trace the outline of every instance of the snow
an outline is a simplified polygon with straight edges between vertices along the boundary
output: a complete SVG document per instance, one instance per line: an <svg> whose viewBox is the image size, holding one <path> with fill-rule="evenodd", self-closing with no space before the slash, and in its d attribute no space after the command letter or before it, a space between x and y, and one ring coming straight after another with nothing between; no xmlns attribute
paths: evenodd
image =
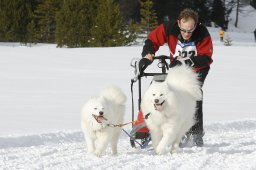
<svg viewBox="0 0 256 170"><path fill-rule="evenodd" d="M159 169L189 169L193 170L200 169L233 169L237 170L242 169L255 169L256 165L255 161L256 155L256 146L255 142L256 138L256 120L244 120L240 121L236 121L216 123L207 124L205 127L206 132L205 139L205 144L203 148L196 147L188 148L184 148L181 153L171 155L170 153L160 156L155 154L152 148L147 149L131 148L128 138L123 134L119 142L119 156L112 156L109 148L105 155L99 158L89 155L86 152L82 131L48 133L37 135L14 137L8 137L0 138L0 166L6 169L89 169L104 169L108 170L117 169L134 170L146 168L150 170Z"/></svg>
<svg viewBox="0 0 256 170"><path fill-rule="evenodd" d="M234 27L236 19L235 20L236 14L236 9L234 9L231 13L230 24L229 22L230 26L229 30L231 31L242 32L253 32L256 28L256 23L252 21L255 21L256 15L255 9L251 6L246 5L241 7L240 6L238 19L238 23L237 27L239 28Z"/></svg>
<svg viewBox="0 0 256 170"><path fill-rule="evenodd" d="M142 46L99 48L76 48L72 49L62 48L56 48L56 44L40 44L29 47L14 43L0 43L0 129L0 169L76 169L130 169L134 170L143 168L152 169L220 169L248 170L256 169L256 112L254 108L256 104L256 82L255 78L256 70L256 44L251 30L239 28L226 32L232 40L232 46L224 46L219 40L217 28L209 28L213 39L214 47L213 63L204 86L204 116L205 134L204 139L205 145L201 148L197 147L183 148L180 153L174 154L156 155L151 147L143 150L139 148L131 148L128 138L123 132L118 145L119 155L112 157L110 149L100 158L95 157L88 154L80 125L80 111L82 106L88 99L110 84L114 84L120 87L126 94L128 98L125 120L127 122L131 120L131 104L130 83L133 76L133 71L129 64L132 58L140 57ZM168 54L168 48L164 45L157 54ZM130 125L123 127L127 131L131 131ZM137 83L134 87L134 92L137 93ZM246 24L252 28L248 20ZM138 98L135 94L135 103ZM146 82L143 87L147 87Z"/></svg>

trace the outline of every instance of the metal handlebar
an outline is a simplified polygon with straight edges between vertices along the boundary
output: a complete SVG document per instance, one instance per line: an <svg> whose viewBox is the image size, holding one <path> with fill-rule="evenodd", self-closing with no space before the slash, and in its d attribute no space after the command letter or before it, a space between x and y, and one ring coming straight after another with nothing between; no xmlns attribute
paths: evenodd
<svg viewBox="0 0 256 170"><path fill-rule="evenodd" d="M132 103L132 121L134 121L134 108L133 91L133 85L138 79L138 88L139 92L138 101L138 109L140 109L141 97L141 78L144 77L149 76L153 76L167 74L166 72L169 68L168 64L166 60L170 60L170 57L165 55L161 55L159 56L155 56L152 61L159 60L161 61L158 63L158 67L162 69L162 73L145 73L144 71L140 72L141 68L139 68L139 63L142 58L136 58L132 59L131 63L130 64L134 69L134 71L135 77L131 79L131 85ZM160 65L161 63L161 67Z"/></svg>
<svg viewBox="0 0 256 170"><path fill-rule="evenodd" d="M135 77L131 80L134 82L135 82L142 77L148 76L152 76L157 75L166 74L166 70L170 69L169 68L169 66L166 60L170 60L170 57L165 55L158 55L160 56L155 56L153 59L153 63L156 60L160 60L160 61L157 65L158 67L162 69L162 73L145 73L144 71L147 67L147 66L142 69L143 68L140 68L139 64L142 58L133 58L130 65L134 68Z"/></svg>
<svg viewBox="0 0 256 170"><path fill-rule="evenodd" d="M158 67L162 69L162 73L144 73L146 72L140 73L140 77L147 76L152 76L157 75L166 74L166 72L169 68L169 66L166 60L170 60L170 57L165 55L158 55L160 56L155 56L153 59L153 61L157 60L161 60L160 61L157 65Z"/></svg>
<svg viewBox="0 0 256 170"><path fill-rule="evenodd" d="M152 59L156 60L154 59L165 59L163 60L167 59L170 59L170 56L162 55L158 55L160 56L156 56Z"/></svg>

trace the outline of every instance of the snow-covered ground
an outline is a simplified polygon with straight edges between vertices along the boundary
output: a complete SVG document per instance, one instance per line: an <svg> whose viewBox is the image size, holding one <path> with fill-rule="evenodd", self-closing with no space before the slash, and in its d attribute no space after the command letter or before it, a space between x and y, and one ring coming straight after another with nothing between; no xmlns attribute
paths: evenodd
<svg viewBox="0 0 256 170"><path fill-rule="evenodd" d="M256 131L256 120L238 121L216 123L212 123L205 126L206 131L204 147L200 148L196 147L188 148L184 148L181 153L173 154L168 154L159 156L154 153L152 149L145 150L130 148L129 140L126 136L122 136L119 143L119 156L111 156L110 148L103 157L99 158L88 155L86 151L82 132L78 131L74 132L65 132L49 133L38 135L15 137L9 137L0 138L0 165L1 169L11 170L16 169L47 169L57 170L55 169L75 170L79 169L84 170L100 170L104 169L109 170L124 170L137 170L144 169L153 170L157 169L164 170L168 169L173 170L181 169L188 170L196 170L200 169L207 170L209 169L214 170L220 169L225 170L231 169L236 170L251 170L256 169L256 165L255 161L256 155Z"/></svg>
<svg viewBox="0 0 256 170"><path fill-rule="evenodd" d="M131 121L131 105L130 82L133 75L133 71L129 64L132 58L140 57L142 46L107 48L82 48L76 49L56 48L56 45L40 44L30 47L23 46L13 43L0 43L0 145L0 169L8 170L19 169L117 169L187 169L242 169L247 170L256 169L256 113L255 109L256 103L256 66L256 45L252 32L227 32L232 41L233 46L225 46L219 42L218 29L209 28L214 41L214 53L213 58L214 62L204 85L204 99L205 145L201 148L195 147L182 149L180 153L157 156L150 147L145 150L131 148L128 137L123 133L119 143L119 156L110 156L110 150L101 158L94 157L87 154L84 139L80 127L80 110L83 104L90 97L109 84L114 84L120 87L128 97L125 121ZM157 54L169 54L166 46L161 48ZM128 131L132 128L128 125L123 128ZM137 93L136 84L133 91Z"/></svg>

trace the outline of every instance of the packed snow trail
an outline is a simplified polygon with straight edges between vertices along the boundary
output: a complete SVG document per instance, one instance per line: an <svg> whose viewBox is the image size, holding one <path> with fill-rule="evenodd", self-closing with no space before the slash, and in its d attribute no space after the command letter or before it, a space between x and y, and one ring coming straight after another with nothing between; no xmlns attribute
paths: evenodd
<svg viewBox="0 0 256 170"><path fill-rule="evenodd" d="M202 148L198 147L186 148L182 149L180 153L174 154L156 155L151 147L147 149L131 148L128 137L123 133L119 142L119 154L113 157L108 147L106 154L99 158L91 155L87 154L84 139L81 131L73 132L60 132L25 136L9 137L0 137L0 169L12 170L19 169L34 169L32 170L50 169L54 170L59 169L71 170L94 169L129 169L133 170L140 169L182 169L220 169L247 170L256 169L256 120L245 120L240 121L213 123L205 125L206 134L204 138L205 144Z"/></svg>

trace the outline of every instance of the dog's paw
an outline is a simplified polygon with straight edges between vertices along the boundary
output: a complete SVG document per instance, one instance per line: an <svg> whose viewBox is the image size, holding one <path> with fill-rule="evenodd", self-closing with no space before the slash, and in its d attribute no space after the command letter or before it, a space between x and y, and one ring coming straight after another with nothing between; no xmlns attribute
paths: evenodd
<svg viewBox="0 0 256 170"><path fill-rule="evenodd" d="M179 153L180 149L179 151L179 148L172 148L170 152L172 154Z"/></svg>
<svg viewBox="0 0 256 170"><path fill-rule="evenodd" d="M92 149L88 148L87 152L90 154L93 154L94 153L94 149Z"/></svg>
<svg viewBox="0 0 256 170"><path fill-rule="evenodd" d="M112 157L113 156L115 157L119 155L116 153L112 153Z"/></svg>
<svg viewBox="0 0 256 170"><path fill-rule="evenodd" d="M102 156L102 151L98 150L97 149L94 153L95 156L100 157Z"/></svg>
<svg viewBox="0 0 256 170"><path fill-rule="evenodd" d="M112 155L117 155L118 154L117 151L112 151Z"/></svg>
<svg viewBox="0 0 256 170"><path fill-rule="evenodd" d="M162 155L164 153L165 149L163 146L159 145L155 148L157 149L155 150L158 155Z"/></svg>
<svg viewBox="0 0 256 170"><path fill-rule="evenodd" d="M170 152L171 154L178 153L180 151L179 144L180 143L177 143L173 145Z"/></svg>

